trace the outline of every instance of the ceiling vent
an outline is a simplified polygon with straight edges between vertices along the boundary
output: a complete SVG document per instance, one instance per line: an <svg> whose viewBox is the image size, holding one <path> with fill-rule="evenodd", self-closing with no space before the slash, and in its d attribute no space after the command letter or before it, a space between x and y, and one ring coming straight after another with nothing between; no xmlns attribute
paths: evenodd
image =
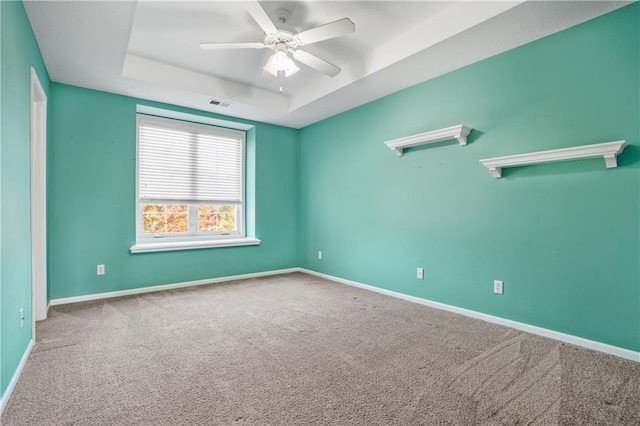
<svg viewBox="0 0 640 426"><path fill-rule="evenodd" d="M232 103L222 101L214 99L210 99L208 103L211 105L220 107L225 108L231 107Z"/></svg>

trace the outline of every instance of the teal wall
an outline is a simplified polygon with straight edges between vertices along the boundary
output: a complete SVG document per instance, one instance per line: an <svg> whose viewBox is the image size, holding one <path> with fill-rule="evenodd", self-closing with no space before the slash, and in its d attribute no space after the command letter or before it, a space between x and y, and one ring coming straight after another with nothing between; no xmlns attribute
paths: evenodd
<svg viewBox="0 0 640 426"><path fill-rule="evenodd" d="M405 90L302 129L300 136L300 266L383 288L551 329L634 350L640 349L640 229L639 50L639 3ZM506 169L503 178L496 181L478 161L483 158L618 140L625 138L630 145L619 159L619 168L606 170L601 159ZM455 141L412 149L399 158L382 143L387 140L458 124L472 126L469 146L462 147ZM505 295L493 295L493 279L505 280ZM425 280L416 280L416 267L425 267ZM323 250L323 260L317 260L317 250Z"/></svg>
<svg viewBox="0 0 640 426"><path fill-rule="evenodd" d="M1 366L0 395L4 392L32 336L31 302L30 183L30 66L34 67L45 92L49 93L49 78L45 68L32 30L21 2L1 1L1 94L1 132L0 165L1 182L0 187L0 227L1 231L0 274L0 362ZM21 307L25 313L25 326L19 329L18 312Z"/></svg>
<svg viewBox="0 0 640 426"><path fill-rule="evenodd" d="M279 269L297 266L296 244L297 240L297 130L235 119L255 126L255 156L249 159L255 162L255 236L263 241L259 246L234 247L137 254L130 254L129 249L135 242L136 105L140 104L201 115L205 113L92 90L54 83L50 105L51 129L48 155L49 261L50 299L60 298ZM105 276L96 276L96 264L105 264Z"/></svg>

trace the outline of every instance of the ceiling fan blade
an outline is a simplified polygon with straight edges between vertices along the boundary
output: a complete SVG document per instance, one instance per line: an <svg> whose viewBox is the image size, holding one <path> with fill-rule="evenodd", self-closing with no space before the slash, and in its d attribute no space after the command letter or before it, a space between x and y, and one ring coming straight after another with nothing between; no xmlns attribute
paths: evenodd
<svg viewBox="0 0 640 426"><path fill-rule="evenodd" d="M227 43L209 42L200 43L200 48L207 50L234 49L261 49L267 47L264 43L259 42L251 43Z"/></svg>
<svg viewBox="0 0 640 426"><path fill-rule="evenodd" d="M265 11L257 0L246 3L245 7L250 14L253 18L263 30L267 34L274 34L278 32L276 27L271 20Z"/></svg>
<svg viewBox="0 0 640 426"><path fill-rule="evenodd" d="M294 50L293 53L293 57L300 62L310 67L331 77L333 77L339 74L341 70L340 68L310 53L303 50Z"/></svg>
<svg viewBox="0 0 640 426"><path fill-rule="evenodd" d="M348 18L344 18L339 20L323 25L301 32L297 36L301 43L306 45L333 38L355 32L355 24Z"/></svg>

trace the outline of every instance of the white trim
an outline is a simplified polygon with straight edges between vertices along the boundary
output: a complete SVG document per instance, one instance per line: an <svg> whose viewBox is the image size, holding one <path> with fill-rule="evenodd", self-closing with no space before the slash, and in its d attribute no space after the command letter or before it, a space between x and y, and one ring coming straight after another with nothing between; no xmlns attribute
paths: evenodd
<svg viewBox="0 0 640 426"><path fill-rule="evenodd" d="M47 97L34 68L30 67L30 176L31 180L30 189L31 204L30 208L31 216L31 251L32 293L32 337L35 341L35 322L46 319L47 315L47 240L46 207L47 203L46 190L46 157Z"/></svg>
<svg viewBox="0 0 640 426"><path fill-rule="evenodd" d="M136 244L130 248L132 253L140 252L161 251L245 245L254 245L259 244L259 240L248 241L246 233L246 147L247 141L246 130L233 129L197 122L179 120L175 118L160 117L137 112L136 119L136 208L135 214L136 232ZM189 218L189 233L177 235L162 235L166 239L161 249L144 249L144 247L157 247L153 236L148 237L143 234L143 219L141 209L141 203L155 202L159 204L171 204L170 200L153 199L140 199L140 132L141 122L152 123L162 127L181 130L191 130L196 133L202 133L216 136L223 135L238 140L241 145L240 185L241 191L241 200L208 200L207 203L219 202L223 204L238 205L236 217L237 230L228 236L221 236L217 237L211 233L199 233L197 227L197 214L195 210L200 202L189 200L183 200L183 204L188 204ZM220 244L212 243L213 239L227 240ZM235 244L228 241L236 238L240 243ZM190 244L182 244L183 240ZM139 104L137 109L141 109ZM192 115L182 114L188 116Z"/></svg>
<svg viewBox="0 0 640 426"><path fill-rule="evenodd" d="M492 174L496 178L502 177L502 168L571 160L584 159L602 157L605 161L606 168L617 168L617 156L624 150L627 145L625 140L558 149L528 153L479 160Z"/></svg>
<svg viewBox="0 0 640 426"><path fill-rule="evenodd" d="M426 144L431 144L445 141L455 139L463 146L467 145L467 137L472 129L463 125L457 125L428 132L392 140L385 142L385 144L399 156L403 156L403 150L407 148L413 147Z"/></svg>
<svg viewBox="0 0 640 426"><path fill-rule="evenodd" d="M136 244L130 247L130 253L142 253L166 251L171 251L197 249L210 248L244 246L257 245L261 244L261 239L247 238L224 239L197 241L199 240L185 241L179 241L155 243L146 243Z"/></svg>
<svg viewBox="0 0 640 426"><path fill-rule="evenodd" d="M135 112L153 116L162 117L179 120L210 125L232 129L246 131L255 127L254 125L219 119L211 117L185 113L138 104Z"/></svg>
<svg viewBox="0 0 640 426"><path fill-rule="evenodd" d="M52 306L138 294L231 281L300 272L319 277L335 282L356 287L442 310L500 325L585 348L605 353L638 362L640 362L640 352L635 351L567 334L515 321L478 312L421 298L400 293L368 285L303 268L295 267L292 268L194 281L172 284L80 296L56 299L50 300L50 306Z"/></svg>
<svg viewBox="0 0 640 426"><path fill-rule="evenodd" d="M16 386L20 376L25 366L29 356L34 346L34 341L35 340L31 339L7 387L5 391L0 400L0 416L7 405L10 398Z"/></svg>
<svg viewBox="0 0 640 426"><path fill-rule="evenodd" d="M101 293L79 296L55 299L50 300L51 306L82 302L117 297L126 296L188 287L205 285L230 281L241 280L255 278L299 272L300 268L289 268L287 269L275 270L262 272L200 280L178 283L154 286L131 289L118 291Z"/></svg>
<svg viewBox="0 0 640 426"><path fill-rule="evenodd" d="M392 291L321 273L303 268L299 268L299 271L305 273L316 276L339 283L349 285L431 307L459 314L492 323L502 325L522 331L560 341L574 345L635 361L640 363L640 352L635 351L575 336L527 324L466 309L429 300Z"/></svg>

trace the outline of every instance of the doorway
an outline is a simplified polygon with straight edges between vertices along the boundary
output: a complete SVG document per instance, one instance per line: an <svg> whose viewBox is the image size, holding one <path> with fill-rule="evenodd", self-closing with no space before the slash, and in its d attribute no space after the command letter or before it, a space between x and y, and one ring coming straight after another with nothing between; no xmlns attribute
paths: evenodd
<svg viewBox="0 0 640 426"><path fill-rule="evenodd" d="M31 110L30 142L31 160L31 232L32 254L32 335L35 342L35 322L46 319L47 315L47 254L46 223L46 138L47 116L47 97L33 67L31 67L31 88L30 92Z"/></svg>

